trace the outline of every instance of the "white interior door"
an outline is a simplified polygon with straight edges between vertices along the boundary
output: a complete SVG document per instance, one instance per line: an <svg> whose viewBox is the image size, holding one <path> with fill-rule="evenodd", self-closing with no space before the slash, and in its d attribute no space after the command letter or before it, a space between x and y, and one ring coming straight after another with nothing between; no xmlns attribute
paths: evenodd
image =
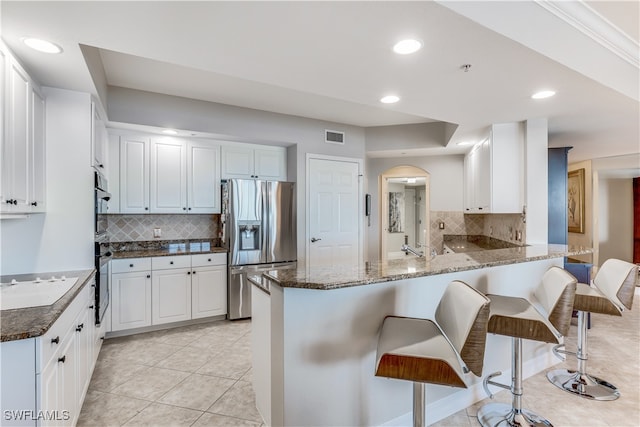
<svg viewBox="0 0 640 427"><path fill-rule="evenodd" d="M359 163L355 161L344 161L310 158L308 165L309 190L308 197L309 232L307 244L308 250L308 267L342 264L356 265L360 263L361 257L361 201L358 177L359 173Z"/></svg>

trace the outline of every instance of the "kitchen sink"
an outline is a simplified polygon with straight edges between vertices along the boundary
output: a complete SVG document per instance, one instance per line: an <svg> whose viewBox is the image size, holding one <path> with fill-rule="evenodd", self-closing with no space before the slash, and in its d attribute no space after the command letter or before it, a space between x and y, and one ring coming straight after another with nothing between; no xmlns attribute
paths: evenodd
<svg viewBox="0 0 640 427"><path fill-rule="evenodd" d="M77 277L68 278L64 277L40 280L0 284L0 310L15 309L51 305L57 301L70 289L75 285L78 279Z"/></svg>

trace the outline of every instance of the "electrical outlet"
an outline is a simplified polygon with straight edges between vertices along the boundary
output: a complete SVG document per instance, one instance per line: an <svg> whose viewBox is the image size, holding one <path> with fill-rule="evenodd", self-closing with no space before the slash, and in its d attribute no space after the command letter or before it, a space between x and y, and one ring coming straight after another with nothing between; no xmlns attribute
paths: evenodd
<svg viewBox="0 0 640 427"><path fill-rule="evenodd" d="M153 236L154 238L158 238L161 237L162 231L161 233L161 228L154 228L153 231Z"/></svg>

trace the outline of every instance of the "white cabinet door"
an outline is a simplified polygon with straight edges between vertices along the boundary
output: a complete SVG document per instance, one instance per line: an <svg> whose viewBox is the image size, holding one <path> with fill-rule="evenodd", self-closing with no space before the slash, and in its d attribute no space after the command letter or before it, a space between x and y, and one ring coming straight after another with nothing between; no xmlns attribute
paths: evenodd
<svg viewBox="0 0 640 427"><path fill-rule="evenodd" d="M191 268L183 268L179 269L153 271L151 299L152 325L188 320L191 318Z"/></svg>
<svg viewBox="0 0 640 427"><path fill-rule="evenodd" d="M112 291L111 295L112 301L112 330L116 331L147 326L151 325L151 271L140 271L138 272L112 274Z"/></svg>
<svg viewBox="0 0 640 427"><path fill-rule="evenodd" d="M127 136L121 138L120 145L120 213L149 213L149 148L150 142L148 137L135 137Z"/></svg>
<svg viewBox="0 0 640 427"><path fill-rule="evenodd" d="M36 87L31 86L31 97L30 104L31 108L30 121L30 135L29 142L31 162L30 181L30 202L32 212L44 212L46 209L46 156L45 133L45 99Z"/></svg>
<svg viewBox="0 0 640 427"><path fill-rule="evenodd" d="M191 314L193 319L226 314L227 312L227 267L225 266L205 267L194 268L192 274L192 310Z"/></svg>
<svg viewBox="0 0 640 427"><path fill-rule="evenodd" d="M85 385L88 385L91 366L90 355L91 357L90 350L91 344L89 338L89 331L92 326L89 321L88 311L83 309L75 325L76 353L76 382L75 387L76 399L79 405L85 390Z"/></svg>
<svg viewBox="0 0 640 427"><path fill-rule="evenodd" d="M77 389L76 376L77 362L76 358L77 348L77 341L75 329L71 329L63 341L63 346L59 352L58 363L58 388L60 391L60 396L58 396L58 402L59 408L69 411L70 419L68 422L64 422L64 425L75 425L75 420L77 420L79 409L79 404L76 391Z"/></svg>
<svg viewBox="0 0 640 427"><path fill-rule="evenodd" d="M239 178L250 179L255 178L254 169L254 149L251 147L247 147L240 144L236 145L226 145L222 146L222 178L226 179Z"/></svg>
<svg viewBox="0 0 640 427"><path fill-rule="evenodd" d="M214 143L200 142L188 142L188 155L187 166L188 212L201 214L210 213L221 213L220 178L220 146Z"/></svg>
<svg viewBox="0 0 640 427"><path fill-rule="evenodd" d="M286 181L287 177L286 168L286 148L274 147L267 149L255 149L254 154L254 162L255 166L254 177L263 180Z"/></svg>
<svg viewBox="0 0 640 427"><path fill-rule="evenodd" d="M491 170L492 166L490 154L490 138L482 142L482 143L477 152L476 160L477 164L477 169L475 182L476 206L479 212L490 212L491 186Z"/></svg>
<svg viewBox="0 0 640 427"><path fill-rule="evenodd" d="M106 129L104 121L98 111L96 104L92 101L92 166L103 174L105 172L107 160L107 141L105 138L105 129Z"/></svg>
<svg viewBox="0 0 640 427"><path fill-rule="evenodd" d="M10 169L13 166L7 156L9 152L9 144L5 132L6 125L5 118L5 111L7 111L5 104L8 103L6 89L6 71L8 58L6 54L0 41L0 154L3 156L0 159L0 213L9 210L9 205L6 203L9 199L9 184L8 180Z"/></svg>
<svg viewBox="0 0 640 427"><path fill-rule="evenodd" d="M163 138L151 140L150 179L150 213L187 213L186 192L186 147L185 142L171 138Z"/></svg>
<svg viewBox="0 0 640 427"><path fill-rule="evenodd" d="M108 153L107 172L106 174L108 181L109 188L108 189L112 196L107 205L108 213L120 213L120 136L110 134L106 136L108 140Z"/></svg>
<svg viewBox="0 0 640 427"><path fill-rule="evenodd" d="M39 397L38 408L45 413L51 413L64 410L59 402L63 397L62 395L63 391L59 385L63 382L58 380L59 368L58 356L56 354L48 365L41 372L38 384L39 388ZM59 423L55 421L51 421L47 425L59 425Z"/></svg>
<svg viewBox="0 0 640 427"><path fill-rule="evenodd" d="M7 92L7 109L6 138L2 162L3 169L2 206L3 211L25 212L28 205L29 177L29 156L28 147L29 125L29 98L30 94L29 81L29 76L13 58L9 57Z"/></svg>

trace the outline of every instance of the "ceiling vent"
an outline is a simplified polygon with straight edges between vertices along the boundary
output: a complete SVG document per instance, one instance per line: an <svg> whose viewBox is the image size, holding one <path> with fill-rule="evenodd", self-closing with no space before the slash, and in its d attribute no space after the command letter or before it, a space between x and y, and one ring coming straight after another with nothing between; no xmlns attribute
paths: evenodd
<svg viewBox="0 0 640 427"><path fill-rule="evenodd" d="M330 130L325 130L325 142L328 143L344 145L345 141L345 133L343 132L334 131Z"/></svg>

